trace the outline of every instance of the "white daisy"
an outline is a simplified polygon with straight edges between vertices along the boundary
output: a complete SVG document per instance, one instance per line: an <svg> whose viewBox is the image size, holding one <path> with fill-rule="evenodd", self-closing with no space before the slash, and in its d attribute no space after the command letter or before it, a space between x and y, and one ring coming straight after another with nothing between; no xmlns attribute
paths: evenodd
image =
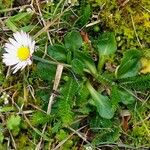
<svg viewBox="0 0 150 150"><path fill-rule="evenodd" d="M20 68L21 70L24 69L27 65L31 65L32 63L32 62L31 58L35 48L35 41L29 36L30 35L26 33L22 31L21 32L17 32L13 34L14 38L9 38L9 42L5 44L5 46L4 48L6 52L2 55L3 61L6 65L7 66L13 66L13 73L16 73Z"/></svg>

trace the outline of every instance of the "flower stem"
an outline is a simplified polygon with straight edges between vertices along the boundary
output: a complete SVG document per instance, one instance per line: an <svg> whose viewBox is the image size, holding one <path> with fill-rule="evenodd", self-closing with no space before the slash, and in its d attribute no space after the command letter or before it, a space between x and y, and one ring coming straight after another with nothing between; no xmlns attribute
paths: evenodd
<svg viewBox="0 0 150 150"><path fill-rule="evenodd" d="M101 73L106 60L106 56L99 56L98 67L98 72L100 72Z"/></svg>

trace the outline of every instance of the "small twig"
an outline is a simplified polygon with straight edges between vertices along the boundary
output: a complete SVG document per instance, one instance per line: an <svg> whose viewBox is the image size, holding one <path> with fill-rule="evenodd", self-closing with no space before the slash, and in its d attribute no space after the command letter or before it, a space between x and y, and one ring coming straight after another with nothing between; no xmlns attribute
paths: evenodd
<svg viewBox="0 0 150 150"><path fill-rule="evenodd" d="M100 23L100 20L96 20L98 21L95 21L86 25L86 27L94 26L96 24Z"/></svg>
<svg viewBox="0 0 150 150"><path fill-rule="evenodd" d="M146 104L150 97L150 93L148 93L148 95L144 102L143 101L142 106L144 106Z"/></svg>
<svg viewBox="0 0 150 150"><path fill-rule="evenodd" d="M131 19L134 31L138 42L141 48L143 47L140 41L137 33L136 30L133 18L132 13L131 15Z"/></svg>
<svg viewBox="0 0 150 150"><path fill-rule="evenodd" d="M55 78L53 87L53 91L57 91L59 83L60 83L60 81L62 74L63 69L63 65L59 64L57 67ZM53 101L54 97L55 97L55 93L53 92L50 97L48 106L47 110L47 114L50 114Z"/></svg>
<svg viewBox="0 0 150 150"><path fill-rule="evenodd" d="M23 113L26 114L32 114L34 112L31 110L27 110L25 111L19 112L17 113L18 115Z"/></svg>
<svg viewBox="0 0 150 150"><path fill-rule="evenodd" d="M74 128L68 127L67 128L69 129L79 136L81 139L94 149L95 148L99 150L101 149L98 148L93 146L85 137L76 130L72 129Z"/></svg>
<svg viewBox="0 0 150 150"><path fill-rule="evenodd" d="M28 85L27 88L28 88L31 95L34 100L36 101L36 99L34 95L35 94L34 89L31 85Z"/></svg>
<svg viewBox="0 0 150 150"><path fill-rule="evenodd" d="M147 117L139 122L137 122L137 123L133 125L133 127L138 125L149 119L150 119L150 112Z"/></svg>
<svg viewBox="0 0 150 150"><path fill-rule="evenodd" d="M54 148L51 150L56 150L60 148L63 144L75 134L75 132L74 132L70 134L67 138L62 141ZM87 126L88 125L86 125L82 127L75 131L77 131L78 132Z"/></svg>
<svg viewBox="0 0 150 150"><path fill-rule="evenodd" d="M42 28L39 32L36 32L38 33L34 35L34 39L35 39L39 36L44 32L48 30L48 28L54 24L64 13L65 12L69 10L69 6L65 11L57 15L54 20L51 21L47 23L47 25Z"/></svg>
<svg viewBox="0 0 150 150"><path fill-rule="evenodd" d="M45 48L44 55L42 56L43 60L46 56L47 54L47 49L48 43L46 41Z"/></svg>
<svg viewBox="0 0 150 150"><path fill-rule="evenodd" d="M54 148L51 150L57 150L69 139L75 134L73 133L71 134L67 137L67 138L62 141Z"/></svg>
<svg viewBox="0 0 150 150"><path fill-rule="evenodd" d="M11 86L4 89L1 89L0 93L1 92L3 92L11 89L15 86Z"/></svg>
<svg viewBox="0 0 150 150"><path fill-rule="evenodd" d="M58 64L57 66L55 78L53 87L53 91L49 99L49 101L47 110L47 114L48 116L51 112L51 108L53 103L54 97L55 99L55 95L54 91L57 91L60 81L62 74L63 69L63 65L62 64ZM43 137L41 137L39 142L36 147L36 150L40 150L41 148L41 144L43 140ZM45 131L47 126L47 122L44 126L43 131L42 129L42 133L43 135Z"/></svg>
<svg viewBox="0 0 150 150"><path fill-rule="evenodd" d="M26 115L22 113L22 114L24 117L28 125L39 135L43 138L46 138L48 141L48 139L44 134L39 131L34 127L32 125L29 120L26 116Z"/></svg>
<svg viewBox="0 0 150 150"><path fill-rule="evenodd" d="M38 32L34 35L34 39L35 39L39 36L44 32L47 31L48 28L56 22L59 18L59 16L57 16L54 20L46 24L48 25L45 26Z"/></svg>
<svg viewBox="0 0 150 150"><path fill-rule="evenodd" d="M18 103L15 103L14 97L15 97L18 91L15 91L12 96L11 99L13 105L15 105L15 106L18 110L19 112L17 113L21 113L22 112L21 108L16 104Z"/></svg>
<svg viewBox="0 0 150 150"><path fill-rule="evenodd" d="M150 132L142 117L137 109L136 108L136 112L138 115L143 124L143 127L145 127L145 131L147 132L149 137L150 137Z"/></svg>
<svg viewBox="0 0 150 150"><path fill-rule="evenodd" d="M46 23L43 17L39 4L38 0L36 0L37 7L40 15L40 17L43 23L43 24L45 28L47 24ZM50 44L53 45L52 42L49 32L47 30L47 34Z"/></svg>
<svg viewBox="0 0 150 150"><path fill-rule="evenodd" d="M65 7L65 1L62 7L61 5L61 12L62 14ZM58 27L56 28L59 28L61 22L61 18L58 19L58 24L57 25ZM58 6L55 10L53 14L54 17L55 13L59 6L58 7L59 3L57 6ZM63 0L63 1L64 1L65 0ZM60 2L61 4L61 1ZM71 8L70 9L71 11Z"/></svg>
<svg viewBox="0 0 150 150"><path fill-rule="evenodd" d="M143 9L150 13L150 10L141 5L140 5Z"/></svg>
<svg viewBox="0 0 150 150"><path fill-rule="evenodd" d="M121 5L122 7L126 5L129 1L130 0L125 0Z"/></svg>
<svg viewBox="0 0 150 150"><path fill-rule="evenodd" d="M9 77L11 68L10 67L9 65L6 76L6 79Z"/></svg>
<svg viewBox="0 0 150 150"><path fill-rule="evenodd" d="M40 140L35 149L36 150L40 150L41 148L41 146L43 139L42 135L40 139ZM47 125L47 124L48 123L46 123L43 128L42 133L43 136L46 129Z"/></svg>
<svg viewBox="0 0 150 150"><path fill-rule="evenodd" d="M11 149L10 148L10 138L6 138L4 139L8 140L7 145L7 150Z"/></svg>
<svg viewBox="0 0 150 150"><path fill-rule="evenodd" d="M82 139L84 139L82 140L86 142L86 143L91 145L91 144L88 140L87 142L86 136L85 138L82 134L81 136L81 132L80 134L77 130L72 129L74 128L68 127L66 127L75 133Z"/></svg>
<svg viewBox="0 0 150 150"><path fill-rule="evenodd" d="M30 103L27 104L38 110L46 114L46 112L38 107Z"/></svg>
<svg viewBox="0 0 150 150"><path fill-rule="evenodd" d="M98 147L109 147L114 148L112 147L116 146L120 148L130 149L133 150L137 150L137 148L135 147L133 147L129 145L117 143L113 143L109 142L111 143L107 142L104 142L100 143Z"/></svg>
<svg viewBox="0 0 150 150"><path fill-rule="evenodd" d="M53 16L56 14L57 10L61 4L64 0L60 0L55 9L53 13Z"/></svg>
<svg viewBox="0 0 150 150"><path fill-rule="evenodd" d="M28 101L28 91L26 87L26 84L24 82L23 87L23 94L24 104L27 105Z"/></svg>
<svg viewBox="0 0 150 150"><path fill-rule="evenodd" d="M48 138L43 134L45 133L42 133L32 126L32 125L29 120L26 116L26 111L25 114L23 110L22 112L22 108L20 108L17 104L16 102L15 104L14 98L17 92L17 90L13 95L11 99L12 100L12 104L15 105L19 112L16 114L21 114L25 119L28 125L39 135L43 138L47 139L48 141ZM29 112L28 111L28 113L29 113Z"/></svg>
<svg viewBox="0 0 150 150"><path fill-rule="evenodd" d="M91 128L87 129L85 133L85 137L87 137L88 133L90 129ZM84 141L82 141L81 145L80 143L80 148L78 149L82 149L82 148L84 144Z"/></svg>
<svg viewBox="0 0 150 150"><path fill-rule="evenodd" d="M129 90L122 86L119 86L122 88L134 97L138 100L142 102L143 102L142 99L141 99L134 94Z"/></svg>
<svg viewBox="0 0 150 150"><path fill-rule="evenodd" d="M25 5L21 6L12 8L4 9L0 10L0 12L7 12L16 10L21 9L28 7L30 7L30 5Z"/></svg>
<svg viewBox="0 0 150 150"><path fill-rule="evenodd" d="M13 147L14 145L15 150L17 149L15 141L12 134L10 130L9 129L10 138L11 136Z"/></svg>

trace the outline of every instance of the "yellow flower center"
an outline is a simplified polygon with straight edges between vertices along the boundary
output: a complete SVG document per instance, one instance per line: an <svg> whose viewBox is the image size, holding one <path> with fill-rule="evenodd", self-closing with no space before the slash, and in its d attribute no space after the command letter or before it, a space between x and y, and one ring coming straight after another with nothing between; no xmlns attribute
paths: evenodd
<svg viewBox="0 0 150 150"><path fill-rule="evenodd" d="M20 60L23 61L29 58L30 56L30 51L28 47L27 47L21 46L23 47L18 48L17 55Z"/></svg>

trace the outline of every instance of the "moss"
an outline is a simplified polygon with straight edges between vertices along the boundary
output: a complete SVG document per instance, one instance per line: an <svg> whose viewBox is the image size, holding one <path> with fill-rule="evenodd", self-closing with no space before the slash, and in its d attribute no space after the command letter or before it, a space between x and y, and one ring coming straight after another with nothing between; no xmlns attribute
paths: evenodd
<svg viewBox="0 0 150 150"><path fill-rule="evenodd" d="M149 147L150 146L149 142L150 144L150 139L148 133L149 131L146 130L144 124L137 126L134 127L132 133L131 131L131 135L133 139L131 140L133 140L132 143L134 143L135 146L138 147L142 145L145 146ZM148 128L148 121L146 123Z"/></svg>
<svg viewBox="0 0 150 150"><path fill-rule="evenodd" d="M107 1L109 0L90 0L91 4L98 7L102 7L102 8L98 14L99 14L99 18L97 19L101 20L100 25L101 25L101 29L106 30L114 31L116 34L116 36L120 38L120 41L118 41L120 50L121 49L128 49L133 47L140 48L147 48L149 43L149 32L148 32L150 28L150 20L149 22L150 17L149 13L147 9L149 9L148 6L150 6L150 2L147 0L138 0L136 1L132 0L128 2L125 4L121 3L121 1L117 0ZM138 37L139 41L137 39Z"/></svg>
<svg viewBox="0 0 150 150"><path fill-rule="evenodd" d="M0 3L0 10L3 9L10 8L13 3L14 0L1 0Z"/></svg>

